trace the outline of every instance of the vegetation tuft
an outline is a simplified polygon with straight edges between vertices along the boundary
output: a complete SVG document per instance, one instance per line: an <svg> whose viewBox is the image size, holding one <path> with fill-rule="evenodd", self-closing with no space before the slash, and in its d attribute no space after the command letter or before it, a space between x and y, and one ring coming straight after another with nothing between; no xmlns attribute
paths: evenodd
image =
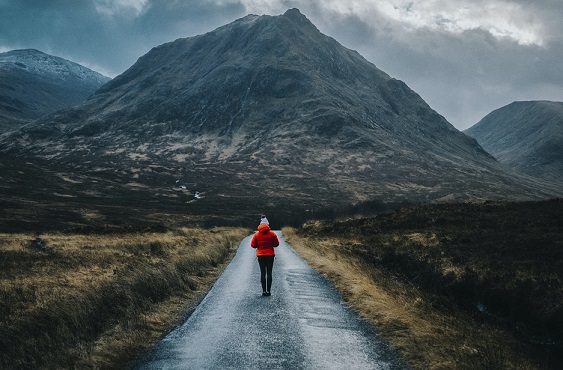
<svg viewBox="0 0 563 370"><path fill-rule="evenodd" d="M185 229L156 233L113 234L108 235L46 234L31 239L28 234L0 234L0 369L53 368L120 368L136 354L177 322L220 272L218 268L228 260L242 238L249 234L249 230L222 228L213 230ZM172 313L162 308L170 306L170 301L176 305Z"/></svg>
<svg viewBox="0 0 563 370"><path fill-rule="evenodd" d="M429 205L406 208L373 217L331 221L313 221L307 223L296 233L288 229L289 241L305 256L310 255L310 262L338 283L351 301L355 299L360 309L386 330L391 342L402 348L414 368L440 368L439 363L458 368L562 368L563 364L563 222L563 199L537 202L505 203L499 202ZM348 270L367 272L373 290L382 289L394 297L385 308L386 314L370 312L378 304L365 304L365 298L353 297L357 294L371 295L369 291L359 292L346 284L355 283L342 277L346 273L332 268L341 260L353 267ZM404 306L396 312L389 308L395 304L405 305L416 318L404 314ZM314 261L319 254L330 260L322 264ZM392 321L381 315L395 315ZM427 325L434 328L425 332ZM449 358L454 353L456 360Z"/></svg>

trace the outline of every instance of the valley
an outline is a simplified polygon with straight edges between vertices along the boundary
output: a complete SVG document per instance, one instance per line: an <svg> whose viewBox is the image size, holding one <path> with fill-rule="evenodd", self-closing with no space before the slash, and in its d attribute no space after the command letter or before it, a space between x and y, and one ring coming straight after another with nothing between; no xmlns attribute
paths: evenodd
<svg viewBox="0 0 563 370"><path fill-rule="evenodd" d="M334 283L348 303L362 314L413 369L446 367L471 368L476 364L483 368L559 369L561 365L562 256L561 199L536 202L495 202L423 205L403 207L391 212L382 210L382 204L366 205L360 209L365 216L343 217L337 220L309 220L297 228L283 228L283 236L310 264ZM0 278L4 334L1 353L14 354L10 346L20 340L51 332L59 338L56 342L40 336L33 340L37 347L25 346L27 353L1 358L3 366L9 368L28 365L64 368L77 365L119 368L176 324L206 291L232 256L240 240L255 228L170 228L175 217L160 216L158 224L143 224L141 217L124 214L120 228L91 220L89 227L0 234L0 255L3 266ZM84 311L71 309L66 305L79 300ZM92 326L92 320L104 317L102 327ZM54 332L48 322L69 330ZM111 311L98 299L111 299ZM269 215L271 222L280 215L273 213ZM48 299L54 293L57 300Z"/></svg>
<svg viewBox="0 0 563 370"><path fill-rule="evenodd" d="M254 230L260 214L264 214L310 264L333 281L348 302L370 322L413 369L476 368L562 369L563 235L563 192L561 172L561 102L514 103L492 114L466 133L458 131L405 83L388 75L356 52L325 35L296 8L278 16L249 15L201 35L178 39L155 47L113 80L66 60L29 49L0 54L0 172L0 368L120 368L188 315L231 259L240 240Z"/></svg>

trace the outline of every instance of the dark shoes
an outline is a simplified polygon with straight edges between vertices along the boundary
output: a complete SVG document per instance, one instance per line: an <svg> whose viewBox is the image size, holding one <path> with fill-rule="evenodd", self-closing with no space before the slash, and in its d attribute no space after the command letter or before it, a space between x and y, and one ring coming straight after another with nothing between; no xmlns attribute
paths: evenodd
<svg viewBox="0 0 563 370"><path fill-rule="evenodd" d="M271 293L269 292L264 292L263 291L262 296L271 296Z"/></svg>

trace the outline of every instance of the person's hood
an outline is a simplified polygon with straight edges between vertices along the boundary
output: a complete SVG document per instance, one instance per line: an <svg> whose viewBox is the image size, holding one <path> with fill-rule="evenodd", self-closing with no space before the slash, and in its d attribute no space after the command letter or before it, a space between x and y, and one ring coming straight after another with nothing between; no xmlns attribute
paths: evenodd
<svg viewBox="0 0 563 370"><path fill-rule="evenodd" d="M270 228L268 224L260 224L258 227L258 231L262 233L268 233L270 230Z"/></svg>

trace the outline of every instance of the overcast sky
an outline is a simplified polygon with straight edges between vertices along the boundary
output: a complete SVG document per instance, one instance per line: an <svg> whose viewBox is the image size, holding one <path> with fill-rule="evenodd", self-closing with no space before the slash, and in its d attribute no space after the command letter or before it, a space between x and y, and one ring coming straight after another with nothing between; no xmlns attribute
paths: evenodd
<svg viewBox="0 0 563 370"><path fill-rule="evenodd" d="M460 130L470 127L491 111L517 100L563 100L563 0L212 0L0 0L0 52L16 49L32 48L79 63L110 77L120 74L153 47L176 39L205 33L248 14L282 15L288 8L298 8L324 33L334 38L346 47L356 50L379 68L393 77L404 81L434 109Z"/></svg>

